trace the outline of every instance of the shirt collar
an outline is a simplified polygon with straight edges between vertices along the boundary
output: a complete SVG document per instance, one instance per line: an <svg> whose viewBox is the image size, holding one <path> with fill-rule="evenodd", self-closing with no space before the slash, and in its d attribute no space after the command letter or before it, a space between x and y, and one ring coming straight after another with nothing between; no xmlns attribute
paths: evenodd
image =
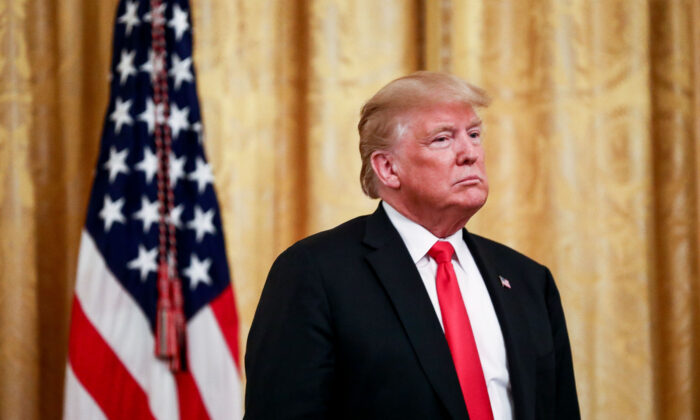
<svg viewBox="0 0 700 420"><path fill-rule="evenodd" d="M461 229L446 238L438 238L422 226L406 217L384 201L382 201L383 207L393 225L399 233L408 250L413 262L416 263L424 257L437 240L444 240L450 242L455 250L455 254L460 262L464 259L461 256L466 252L469 252L464 241L463 241Z"/></svg>

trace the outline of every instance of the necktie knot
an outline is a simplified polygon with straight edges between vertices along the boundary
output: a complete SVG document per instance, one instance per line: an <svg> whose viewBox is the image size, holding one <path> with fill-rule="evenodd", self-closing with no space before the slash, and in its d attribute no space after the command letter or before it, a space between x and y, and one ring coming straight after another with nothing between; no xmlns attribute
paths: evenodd
<svg viewBox="0 0 700 420"><path fill-rule="evenodd" d="M450 262L452 257L454 254L454 249L450 242L444 241L437 241L431 248L428 253L438 264L442 264Z"/></svg>

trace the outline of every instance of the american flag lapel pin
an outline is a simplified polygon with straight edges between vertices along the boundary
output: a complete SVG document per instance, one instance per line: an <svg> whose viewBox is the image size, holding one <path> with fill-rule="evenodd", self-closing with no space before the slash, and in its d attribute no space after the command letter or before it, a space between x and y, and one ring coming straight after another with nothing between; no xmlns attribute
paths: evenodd
<svg viewBox="0 0 700 420"><path fill-rule="evenodd" d="M501 283L502 286L506 288L511 289L511 286L509 280L499 275L499 279Z"/></svg>

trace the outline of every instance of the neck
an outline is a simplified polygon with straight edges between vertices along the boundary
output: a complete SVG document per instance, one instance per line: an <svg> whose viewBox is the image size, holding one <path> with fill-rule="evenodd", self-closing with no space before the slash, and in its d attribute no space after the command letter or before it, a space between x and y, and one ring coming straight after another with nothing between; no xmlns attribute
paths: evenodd
<svg viewBox="0 0 700 420"><path fill-rule="evenodd" d="M464 210L458 211L448 209L441 211L437 211L407 206L402 202L394 200L390 198L381 198L385 201L405 217L420 225L430 232L435 236L439 238L445 238L453 234L464 227L475 211L465 215Z"/></svg>

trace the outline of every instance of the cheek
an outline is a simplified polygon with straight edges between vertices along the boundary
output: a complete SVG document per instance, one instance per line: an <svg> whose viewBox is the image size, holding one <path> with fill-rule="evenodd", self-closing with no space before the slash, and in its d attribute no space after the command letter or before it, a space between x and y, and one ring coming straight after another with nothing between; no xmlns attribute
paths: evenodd
<svg viewBox="0 0 700 420"><path fill-rule="evenodd" d="M482 151L481 155L477 162L478 167L479 167L484 174L485 174L486 170L485 159L483 151Z"/></svg>

